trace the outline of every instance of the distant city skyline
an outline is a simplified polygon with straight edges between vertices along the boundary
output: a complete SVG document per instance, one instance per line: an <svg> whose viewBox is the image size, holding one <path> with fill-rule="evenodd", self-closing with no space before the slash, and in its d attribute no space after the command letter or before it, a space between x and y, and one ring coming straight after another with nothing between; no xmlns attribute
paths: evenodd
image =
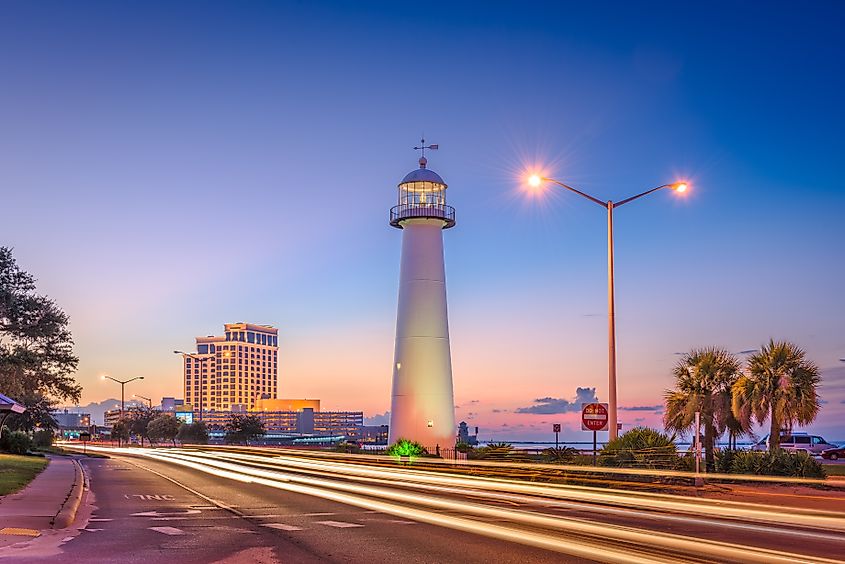
<svg viewBox="0 0 845 564"><path fill-rule="evenodd" d="M671 385L676 353L714 344L739 353L774 338L795 341L822 369L822 410L812 429L832 440L845 439L845 303L842 298L845 189L841 169L844 79L841 72L840 4L820 2L802 13L787 3L730 6L730 11L674 3L659 7L613 2L614 18L576 4L370 4L210 4L74 4L5 3L0 65L5 87L0 92L0 190L8 213L0 227L0 240L70 316L85 404L120 394L99 375L146 378L125 388L151 398L181 395L182 361L171 351L192 349L195 336L218 333L221 324L238 319L279 328L279 397L320 397L325 409L363 409L368 417L389 411L397 297L399 241L386 219L399 181L416 166L419 135L441 146L429 164L449 182L450 200L462 217L445 242L456 417L500 440L549 438L552 422L564 423L563 437L584 436L576 420L581 398L607 398L605 225L601 211L563 191L534 196L523 187L522 174L533 167L603 198L620 198L683 177L693 187L683 200L660 194L618 211L616 226L620 422L661 427L662 392Z"/></svg>

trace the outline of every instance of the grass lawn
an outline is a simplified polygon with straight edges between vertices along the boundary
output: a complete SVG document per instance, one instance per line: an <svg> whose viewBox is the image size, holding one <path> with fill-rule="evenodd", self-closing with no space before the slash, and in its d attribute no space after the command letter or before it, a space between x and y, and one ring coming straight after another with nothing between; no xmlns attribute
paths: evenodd
<svg viewBox="0 0 845 564"><path fill-rule="evenodd" d="M48 459L40 457L0 454L0 495L4 495L18 491L26 485L39 473L48 465Z"/></svg>
<svg viewBox="0 0 845 564"><path fill-rule="evenodd" d="M845 464L825 464L823 466L828 476L845 476Z"/></svg>

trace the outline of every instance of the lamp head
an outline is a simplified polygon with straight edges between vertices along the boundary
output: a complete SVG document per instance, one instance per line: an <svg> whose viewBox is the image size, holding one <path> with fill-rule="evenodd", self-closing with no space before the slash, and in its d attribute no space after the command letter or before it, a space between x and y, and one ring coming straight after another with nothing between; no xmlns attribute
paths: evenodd
<svg viewBox="0 0 845 564"><path fill-rule="evenodd" d="M687 191L689 187L688 183L684 182L678 182L671 185L672 189L679 193L683 193Z"/></svg>
<svg viewBox="0 0 845 564"><path fill-rule="evenodd" d="M531 174L528 178L527 181L529 185L535 188L539 187L541 184L543 180L539 175L535 174Z"/></svg>

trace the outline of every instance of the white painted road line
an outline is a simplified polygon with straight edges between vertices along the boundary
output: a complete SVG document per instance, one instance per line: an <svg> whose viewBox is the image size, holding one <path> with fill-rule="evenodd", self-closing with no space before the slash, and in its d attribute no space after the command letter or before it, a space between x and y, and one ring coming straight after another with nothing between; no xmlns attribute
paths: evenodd
<svg viewBox="0 0 845 564"><path fill-rule="evenodd" d="M317 521L317 523L337 528L344 528L361 527L365 526L360 524L327 520L329 521Z"/></svg>
<svg viewBox="0 0 845 564"><path fill-rule="evenodd" d="M186 533L178 528L163 526L165 527L149 527L149 529L163 534L170 535L183 535Z"/></svg>
<svg viewBox="0 0 845 564"><path fill-rule="evenodd" d="M110 518L90 518L89 521L94 522L108 522L114 520Z"/></svg>
<svg viewBox="0 0 845 564"><path fill-rule="evenodd" d="M262 526L281 530L288 531L297 531L304 530L300 527L298 527L281 523L271 523L267 524L263 524Z"/></svg>

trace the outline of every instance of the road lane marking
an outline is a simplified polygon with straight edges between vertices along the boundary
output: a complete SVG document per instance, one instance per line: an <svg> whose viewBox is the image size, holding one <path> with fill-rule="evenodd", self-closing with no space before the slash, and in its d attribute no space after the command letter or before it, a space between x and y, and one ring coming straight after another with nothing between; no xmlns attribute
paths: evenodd
<svg viewBox="0 0 845 564"><path fill-rule="evenodd" d="M300 527L294 526L281 523L271 523L267 524L262 524L262 526L281 530L288 531L299 531L304 530Z"/></svg>
<svg viewBox="0 0 845 564"><path fill-rule="evenodd" d="M343 522L337 521L327 520L329 521L317 521L316 523L332 527L339 528L343 528L364 527L364 525L356 523Z"/></svg>
<svg viewBox="0 0 845 564"><path fill-rule="evenodd" d="M33 529L28 528L10 527L5 527L0 530L0 535L4 535L25 536L37 537L40 535L40 531Z"/></svg>
<svg viewBox="0 0 845 564"><path fill-rule="evenodd" d="M177 535L183 535L186 533L179 528L171 527L164 526L162 527L149 527L149 529L166 535L176 536Z"/></svg>
<svg viewBox="0 0 845 564"><path fill-rule="evenodd" d="M111 518L90 518L89 521L92 522L108 522L114 520Z"/></svg>
<svg viewBox="0 0 845 564"><path fill-rule="evenodd" d="M185 511L169 512L150 511L144 512L134 513L130 516L147 517L169 517L167 516L181 517L189 515L200 514L202 511L194 509L190 509Z"/></svg>

